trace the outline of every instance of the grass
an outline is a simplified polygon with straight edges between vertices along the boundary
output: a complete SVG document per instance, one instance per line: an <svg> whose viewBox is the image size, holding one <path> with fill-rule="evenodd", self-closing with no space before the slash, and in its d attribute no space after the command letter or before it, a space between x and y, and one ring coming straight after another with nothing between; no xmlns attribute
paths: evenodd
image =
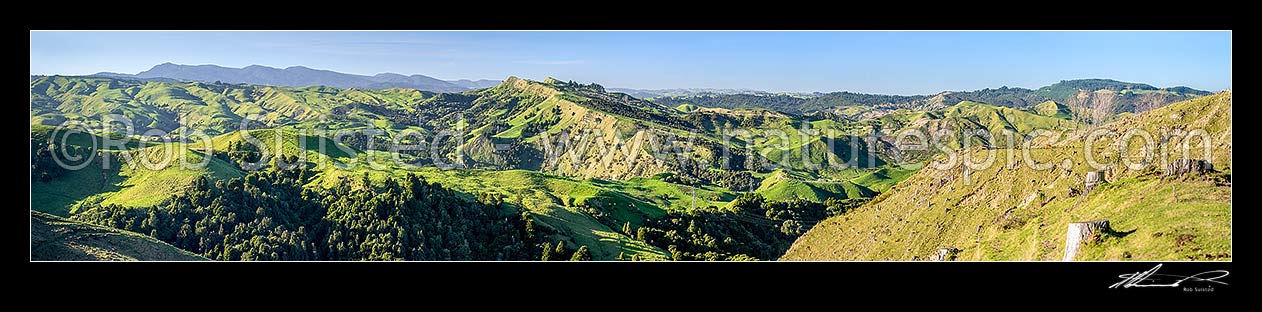
<svg viewBox="0 0 1262 312"><path fill-rule="evenodd" d="M1039 115L1049 117L1061 119L1069 119L1072 117L1069 108L1054 101L1049 100L1035 105L1032 107L1032 111Z"/></svg>
<svg viewBox="0 0 1262 312"><path fill-rule="evenodd" d="M297 129L276 128L270 129L236 131L212 138L211 145L214 150L221 151L226 150L231 142L250 142L245 135L252 137L264 146L269 156L288 155L303 157L309 162L320 164L342 164L356 158L360 153L355 149L345 145L337 143L331 139L315 134L300 133Z"/></svg>
<svg viewBox="0 0 1262 312"><path fill-rule="evenodd" d="M1088 169L1075 154L1073 147L1036 150L1032 152L1035 161L1052 164L1057 159L1077 159L1073 170L1055 169L1040 171L1021 166L1009 168L1001 156L997 166L971 173L965 178L961 169L941 170L926 168L863 207L822 222L797 241L784 258L791 260L898 260L925 259L939 248L952 247L961 249L960 260L1060 260L1067 223L1107 218L1118 231L1134 231L1123 237L1110 238L1099 244L1084 246L1078 260L1184 260L1195 254L1209 254L1230 260L1230 186L1219 186L1205 180L1162 180L1158 177L1123 172L1118 182L1099 187L1085 198L1067 196L1069 187L1082 188L1082 177ZM1160 242L1169 233L1190 234L1200 238L1177 248Z"/></svg>
<svg viewBox="0 0 1262 312"><path fill-rule="evenodd" d="M1068 127L1072 126L1072 122L1064 119L1042 116L1010 108L990 105L979 103L964 101L945 110L945 116L949 119L954 119L962 123L969 121L976 125L989 130L993 133L998 133L1005 128L1020 134L1026 134L1036 129L1052 129Z"/></svg>
<svg viewBox="0 0 1262 312"><path fill-rule="evenodd" d="M707 186L695 187L665 182L655 177L651 178L638 177L619 182L594 179L586 180L593 185L623 193L647 203L651 203L658 207L675 210L686 210L696 207L706 207L711 206L722 207L736 197L736 193L719 187ZM693 200L693 192L695 188L695 207ZM656 213L654 217L661 215Z"/></svg>
<svg viewBox="0 0 1262 312"><path fill-rule="evenodd" d="M871 197L876 193L862 186L846 181L827 182L823 181L803 181L786 173L781 169L764 178L759 188L755 192L760 194L769 200L776 201L782 201L796 199L803 199L815 202L822 202L830 198L839 198L837 199Z"/></svg>
<svg viewBox="0 0 1262 312"><path fill-rule="evenodd" d="M61 216L71 216L79 203L88 202L138 207L154 205L189 186L195 178L206 175L213 179L225 179L243 175L236 168L216 158L211 158L204 167L194 166L206 160L203 153L184 148L179 143L165 146L154 146L127 152L131 160L120 153L107 153L108 160L99 156L90 164L79 170L68 170L65 175L48 182L32 181L31 208L35 210ZM149 163L166 165L145 166L139 157L147 157ZM186 168L180 163L182 157L192 167ZM170 148L170 152L164 152L163 148Z"/></svg>
<svg viewBox="0 0 1262 312"><path fill-rule="evenodd" d="M124 180L114 172L103 170L102 158L98 157L80 170L69 170L60 177L47 182L31 181L31 209L37 211L65 217L70 215L73 206L79 202L100 193L116 192L122 189L117 185ZM118 160L110 159L111 166L117 166Z"/></svg>
<svg viewBox="0 0 1262 312"><path fill-rule="evenodd" d="M132 232L125 231L83 223L36 211L31 211L31 260L38 261L156 261L204 261L208 259L180 249L150 237Z"/></svg>
<svg viewBox="0 0 1262 312"><path fill-rule="evenodd" d="M157 164L170 155L171 162L165 166L150 168L143 165L121 167L117 175L124 180L113 185L119 190L98 194L104 197L100 204L107 205L112 204L137 207L155 205L192 184L193 180L200 176L207 175L213 180L219 180L242 176L242 172L231 165L216 158L210 158L208 163L204 153L183 148L178 145L171 145L175 152L183 152L183 155L173 154L164 154L161 146L151 147L138 151L139 155L132 157L147 157ZM206 162L206 166L201 168L184 168L178 157L183 157L190 165Z"/></svg>
<svg viewBox="0 0 1262 312"><path fill-rule="evenodd" d="M206 160L202 153L188 149L177 143L158 145L130 140L120 149L115 148L105 149L88 164L77 170L66 170L63 176L46 182L31 181L31 209L63 217L71 215L77 204L86 201L133 206L146 206L156 204L187 185L197 176L210 174L212 178L221 179L240 175L239 171L223 161L212 158L204 168L180 168L181 158L191 164L197 164ZM67 145L86 147L101 146L103 141L100 136L84 133L73 133L63 141L58 138L56 142L63 142ZM163 163L163 159L170 157L169 165L152 168L140 165L140 157L144 157L154 164ZM52 127L33 127L32 132L52 132ZM163 149L170 148L169 155ZM140 147L142 143L149 147Z"/></svg>
<svg viewBox="0 0 1262 312"><path fill-rule="evenodd" d="M1105 235L1101 241L1089 244L1081 249L1077 258L1083 260L1206 260L1231 260L1231 188L1219 186L1210 180L1198 179L1173 181L1150 177L1128 179L1102 185L1081 203L1058 202L1048 208L1069 210L1059 218L1050 218L1043 222L1053 224L1106 218L1111 220L1111 227L1123 235ZM1020 243L1031 239L1026 231L1037 230L1037 224L1031 223L1020 231L998 239ZM1053 253L1049 255L1038 249L1029 253L1038 259L1050 259L1060 255ZM1051 230L1045 235L1049 239L1063 241L1064 232ZM1179 237L1189 237L1190 241L1181 242ZM1010 248L1016 252L1020 248Z"/></svg>
<svg viewBox="0 0 1262 312"><path fill-rule="evenodd" d="M621 252L627 258L636 255L645 259L667 259L670 255L666 251L631 238L599 222L575 203L583 203L600 206L599 210L608 214L619 223L630 222L638 225L644 218L660 216L665 213L661 209L634 196L587 182L525 170L445 170L428 167L420 168L381 170L372 170L365 168L350 170L330 169L320 175L321 180L312 183L321 183L326 186L337 182L337 177L345 175L357 176L368 172L371 178L379 179L388 176L400 177L410 172L447 187L470 193L490 193L504 195L506 202L517 205L531 212L540 223L572 239L568 244L587 245L591 250L594 258L600 260L615 260Z"/></svg>
<svg viewBox="0 0 1262 312"><path fill-rule="evenodd" d="M888 166L863 175L850 180L850 182L867 188L875 192L882 193L888 190L898 183L906 179L917 171L904 169L894 166Z"/></svg>
<svg viewBox="0 0 1262 312"><path fill-rule="evenodd" d="M965 170L958 166L947 169L926 167L863 206L844 215L825 220L799 239L782 259L793 260L899 260L926 259L940 248L960 248L959 260L1061 260L1067 223L1108 218L1114 231L1082 246L1076 260L1231 260L1231 95L1229 91L1176 103L1140 114L1129 114L1102 126L1116 134L1140 128L1159 135L1163 129L1203 130L1211 144L1192 146L1210 146L1209 159L1218 171L1207 176L1163 178L1154 173L1177 152L1182 142L1177 135L1156 149L1171 157L1154 159L1152 164L1132 169L1120 162L1122 153L1136 155L1139 147L1109 152L1105 147L1116 148L1119 138L1104 136L1092 152L1096 159L1112 167L1104 172L1107 182L1084 195L1071 195L1070 188L1082 190L1086 172L1099 169L1087 166L1081 145L1086 132L1072 134L1049 147L1030 150L1031 159L1039 164L1062 164L1043 169L1032 168L1019 158L1004 157L1012 150L974 150L964 154L980 160L988 153L996 153L996 164L983 170Z"/></svg>

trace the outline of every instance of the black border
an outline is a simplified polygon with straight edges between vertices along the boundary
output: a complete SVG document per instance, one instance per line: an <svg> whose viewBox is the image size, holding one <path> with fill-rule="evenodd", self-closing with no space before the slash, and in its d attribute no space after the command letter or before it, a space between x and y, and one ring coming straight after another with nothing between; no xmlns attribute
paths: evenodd
<svg viewBox="0 0 1262 312"><path fill-rule="evenodd" d="M980 306L993 306L996 296L1033 299L1055 306L1070 298L1156 296L1168 299L1216 297L1235 294L1235 275L1218 279L1229 285L1215 285L1212 292L1185 291L1177 288L1110 288L1122 274L1146 271L1161 263L1160 273L1186 276L1213 270L1233 271L1233 262L834 262L432 262L230 262L192 263L188 262L113 263L107 262L36 262L29 286L35 289L56 289L70 281L100 281L121 289L179 283L184 287L271 287L278 285L305 288L325 285L350 292L369 292L402 284L406 289L437 288L458 292L503 291L538 289L565 289L573 294L600 292L625 296L633 294L647 303L668 296L690 296L711 293L734 295L749 292L764 293L764 298L713 298L705 300L784 300L793 297L775 297L770 294L788 295L805 300L868 300L856 294L888 294L899 296L918 294L965 296ZM1201 287L1206 284L1187 282L1186 286ZM373 287L360 287L354 285L378 285Z"/></svg>
<svg viewBox="0 0 1262 312"><path fill-rule="evenodd" d="M59 30L104 29L241 30L542 30L985 30L989 29L1040 30L1132 30L1152 29L1171 30L1227 30L1232 28L1232 10L1198 3L1182 8L1154 4L1123 2L1001 2L970 7L956 2L930 2L926 3L858 1L839 2L828 6L786 3L757 3L753 4L713 3L690 8L687 3L613 2L589 3L536 2L526 7L515 7L511 4L418 2L414 3L360 3L332 2L327 5L256 2L244 3L195 3L184 8L168 3L59 8L55 15L31 14L23 16L28 29Z"/></svg>

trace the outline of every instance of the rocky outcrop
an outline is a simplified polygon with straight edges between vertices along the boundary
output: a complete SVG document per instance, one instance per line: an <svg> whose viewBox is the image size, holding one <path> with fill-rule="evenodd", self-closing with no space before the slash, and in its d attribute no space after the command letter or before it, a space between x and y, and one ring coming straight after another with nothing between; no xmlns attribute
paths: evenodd
<svg viewBox="0 0 1262 312"><path fill-rule="evenodd" d="M1108 219L1097 220L1081 222L1075 222L1068 224L1066 236L1065 253L1064 251L1063 261L1073 261L1080 247L1084 242L1089 241L1102 234L1111 231Z"/></svg>

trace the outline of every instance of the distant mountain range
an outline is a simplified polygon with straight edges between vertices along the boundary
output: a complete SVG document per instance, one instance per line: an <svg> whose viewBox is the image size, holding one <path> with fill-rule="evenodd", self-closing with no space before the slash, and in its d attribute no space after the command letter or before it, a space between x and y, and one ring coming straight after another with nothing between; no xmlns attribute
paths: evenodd
<svg viewBox="0 0 1262 312"><path fill-rule="evenodd" d="M371 76L357 75L297 66L282 69L258 65L253 65L242 68L235 68L212 65L185 65L169 63L163 63L145 71L133 75L129 74L102 72L90 76L118 78L165 79L211 82L240 83L295 87L318 85L340 88L384 89L393 88L408 88L434 92L458 92L495 86L501 81L495 80L457 80L447 81L419 74L409 76L393 73L383 73Z"/></svg>
<svg viewBox="0 0 1262 312"><path fill-rule="evenodd" d="M660 97L676 97L706 95L729 95L736 94L759 95L773 95L778 93L749 89L730 89L708 88L684 88L662 89L644 89L622 88L609 88L610 91L625 93L634 97L645 99L650 99Z"/></svg>

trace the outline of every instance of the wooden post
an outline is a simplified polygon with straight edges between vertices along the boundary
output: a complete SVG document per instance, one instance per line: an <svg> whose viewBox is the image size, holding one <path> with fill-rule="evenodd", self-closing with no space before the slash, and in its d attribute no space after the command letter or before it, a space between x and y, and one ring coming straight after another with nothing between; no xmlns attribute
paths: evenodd
<svg viewBox="0 0 1262 312"><path fill-rule="evenodd" d="M1108 219L1097 220L1081 222L1075 222L1068 224L1066 238L1065 251L1063 261L1073 261L1080 247L1085 240L1090 237L1111 231Z"/></svg>
<svg viewBox="0 0 1262 312"><path fill-rule="evenodd" d="M1084 196L1089 193L1098 186L1102 183L1106 182L1104 179L1104 171L1091 171L1086 174L1083 193Z"/></svg>

